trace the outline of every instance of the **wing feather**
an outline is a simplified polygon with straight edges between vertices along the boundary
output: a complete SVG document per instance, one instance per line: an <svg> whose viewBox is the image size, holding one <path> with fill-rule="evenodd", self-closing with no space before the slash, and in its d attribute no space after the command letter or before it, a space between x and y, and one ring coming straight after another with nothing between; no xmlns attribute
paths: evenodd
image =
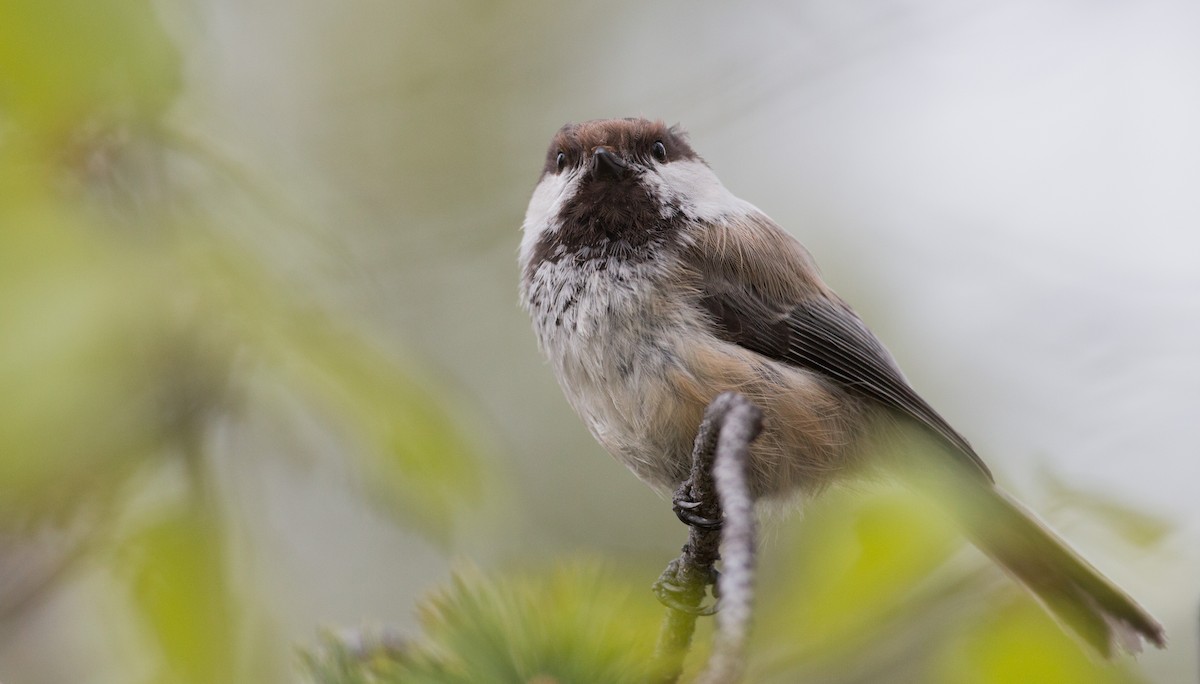
<svg viewBox="0 0 1200 684"><path fill-rule="evenodd" d="M753 281L754 274L756 263L746 263L747 256L767 256L764 249L741 249L736 254L738 264L722 258L720 251L705 250L702 243L690 258L699 260L700 306L710 315L715 336L777 361L815 372L849 391L868 398L917 421L954 448L985 478L991 482L992 474L970 444L910 386L890 353L854 312L820 282L783 302L777 295L787 289ZM784 247L783 258L774 259L769 270L776 273L784 263L806 271L796 278L813 280L808 253L772 223L768 226L775 248ZM718 238L728 231L717 231Z"/></svg>

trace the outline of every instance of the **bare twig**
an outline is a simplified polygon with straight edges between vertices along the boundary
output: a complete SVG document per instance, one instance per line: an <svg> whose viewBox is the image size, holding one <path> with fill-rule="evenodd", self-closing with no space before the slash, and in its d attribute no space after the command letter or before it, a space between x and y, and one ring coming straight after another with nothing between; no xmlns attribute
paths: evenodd
<svg viewBox="0 0 1200 684"><path fill-rule="evenodd" d="M734 682L740 679L744 666L744 648L748 634L753 605L756 546L756 524L753 500L749 492L747 477L749 444L758 436L762 426L762 413L757 407L743 399L731 407L721 428L713 473L723 513L722 541L723 571L719 580L720 611L716 615L717 627L713 650L706 669L697 682L708 684Z"/></svg>
<svg viewBox="0 0 1200 684"><path fill-rule="evenodd" d="M725 573L720 578L716 593L722 599L713 654L701 681L710 682L735 682L742 672L742 655L752 607L755 542L754 506L747 485L748 446L761 432L762 412L741 395L726 392L715 399L707 409L695 440L691 477L681 485L675 497L677 511L684 510L683 517L712 524L692 524L680 557L670 563L656 585L656 590L668 609L657 644L656 663L660 682L677 682L695 629L696 617L714 612L714 608L701 608L707 584L713 584L715 562L724 554Z"/></svg>

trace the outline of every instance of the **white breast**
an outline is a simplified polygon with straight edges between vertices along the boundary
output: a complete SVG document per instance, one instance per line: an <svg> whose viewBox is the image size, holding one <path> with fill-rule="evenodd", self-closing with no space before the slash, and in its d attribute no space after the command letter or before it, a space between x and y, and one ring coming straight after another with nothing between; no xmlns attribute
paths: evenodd
<svg viewBox="0 0 1200 684"><path fill-rule="evenodd" d="M670 304L669 297L678 302L673 286L663 282L667 276L662 267L604 259L585 261L568 260L558 263L547 262L540 265L525 284L523 302L530 313L538 341L569 401L598 441L645 479L660 484L665 478L662 430L652 422L675 394L667 382L671 372L680 362L676 349L681 331L700 324L697 313Z"/></svg>

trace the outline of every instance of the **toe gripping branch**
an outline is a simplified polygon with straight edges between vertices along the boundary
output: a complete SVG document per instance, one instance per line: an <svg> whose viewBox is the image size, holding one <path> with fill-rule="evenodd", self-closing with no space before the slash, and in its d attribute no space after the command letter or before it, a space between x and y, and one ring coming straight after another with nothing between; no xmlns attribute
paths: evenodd
<svg viewBox="0 0 1200 684"><path fill-rule="evenodd" d="M719 559L720 532L723 522L720 504L711 475L711 466L714 459L713 449L708 449L701 453L694 454L702 464L707 461L709 467L698 472L694 468L692 476L679 487L673 498L673 509L679 520L690 527L688 542L682 547L680 556L670 562L653 587L656 598L667 608L695 616L711 616L717 611L719 573L715 566ZM710 585L713 589L714 603L702 605ZM701 440L698 436L697 447L701 447ZM700 435L705 436L703 428Z"/></svg>
<svg viewBox="0 0 1200 684"><path fill-rule="evenodd" d="M716 615L719 605L719 571L712 565L698 565L685 563L681 558L673 559L652 587L658 601L667 608L697 617ZM706 589L711 586L714 600L710 605L702 605L706 594ZM688 553L685 546L683 554Z"/></svg>
<svg viewBox="0 0 1200 684"><path fill-rule="evenodd" d="M677 491L673 500L673 510L681 522L690 527L713 531L721 529L722 521L719 501L712 499L708 501L695 500L692 496L692 488L689 481L683 484ZM716 509L715 515L703 516L701 512L709 508Z"/></svg>
<svg viewBox="0 0 1200 684"><path fill-rule="evenodd" d="M752 601L755 538L753 504L747 482L749 446L762 429L762 412L742 395L724 392L708 406L694 443L692 468L688 479L680 485L673 498L673 511L689 528L689 535L679 557L671 561L654 585L654 594L668 610L659 637L656 657L662 682L676 682L681 674L684 656L689 648L697 617L717 614L719 608L730 613L728 620L719 615L715 647L706 672L722 681L734 680L720 678L739 670ZM725 576L716 570L723 542L726 549ZM703 605L711 585L714 602Z"/></svg>

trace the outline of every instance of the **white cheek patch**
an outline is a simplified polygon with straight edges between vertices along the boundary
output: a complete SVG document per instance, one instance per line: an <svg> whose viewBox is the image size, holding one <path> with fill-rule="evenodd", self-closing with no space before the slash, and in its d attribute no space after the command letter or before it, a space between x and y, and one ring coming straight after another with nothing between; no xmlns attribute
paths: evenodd
<svg viewBox="0 0 1200 684"><path fill-rule="evenodd" d="M657 186L659 197L666 201L677 203L688 218L699 221L713 221L728 216L759 212L753 205L735 196L725 188L712 170L702 162L693 160L679 160L657 166L656 173L648 173L645 177Z"/></svg>
<svg viewBox="0 0 1200 684"><path fill-rule="evenodd" d="M523 233L520 250L521 264L527 263L538 240L544 234L558 229L556 218L560 212L564 201L574 194L578 184L579 172L574 171L565 173L545 175L535 188L528 206L522 227Z"/></svg>

